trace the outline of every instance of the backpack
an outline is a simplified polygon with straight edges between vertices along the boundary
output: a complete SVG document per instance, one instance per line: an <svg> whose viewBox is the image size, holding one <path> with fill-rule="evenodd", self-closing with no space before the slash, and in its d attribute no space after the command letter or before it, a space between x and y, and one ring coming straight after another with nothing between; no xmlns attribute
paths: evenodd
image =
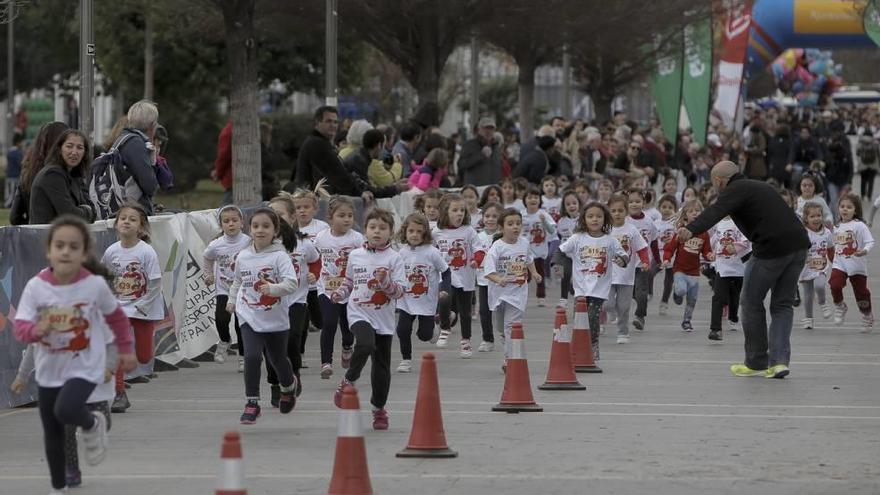
<svg viewBox="0 0 880 495"><path fill-rule="evenodd" d="M858 153L859 158L862 163L867 164L873 164L877 159L877 152L876 147L874 143L870 143L863 145L859 146Z"/></svg>
<svg viewBox="0 0 880 495"><path fill-rule="evenodd" d="M96 158L92 165L92 175L88 186L89 200L93 204L97 219L105 219L112 218L127 200L134 200L138 198L128 197L126 185L132 178L123 161L120 149L130 138L135 137L135 133L128 133L119 137L110 149Z"/></svg>

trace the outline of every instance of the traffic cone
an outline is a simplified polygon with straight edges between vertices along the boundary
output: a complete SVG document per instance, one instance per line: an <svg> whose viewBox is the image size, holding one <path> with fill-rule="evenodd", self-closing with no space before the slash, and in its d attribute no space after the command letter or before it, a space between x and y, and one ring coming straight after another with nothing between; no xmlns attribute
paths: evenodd
<svg viewBox="0 0 880 495"><path fill-rule="evenodd" d="M578 382L572 362L571 339L571 330L567 324L565 309L559 306L556 310L556 320L550 359L547 375L544 383L537 388L541 390L584 390L587 388Z"/></svg>
<svg viewBox="0 0 880 495"><path fill-rule="evenodd" d="M581 297L576 299L574 325L571 343L571 350L573 366L576 372L593 373L600 373L603 371L595 364L592 349L592 342L588 319L586 298Z"/></svg>
<svg viewBox="0 0 880 495"><path fill-rule="evenodd" d="M365 442L361 428L359 402L356 389L348 384L343 390L333 472L332 477L328 491L328 495L369 495L373 493L370 480L366 456Z"/></svg>
<svg viewBox="0 0 880 495"><path fill-rule="evenodd" d="M235 431L229 431L225 433L221 453L222 464L220 473L219 473L215 495L247 495L247 491L244 486L244 477L243 470L242 451L239 432Z"/></svg>
<svg viewBox="0 0 880 495"><path fill-rule="evenodd" d="M395 455L400 458L453 458L458 456L457 452L449 449L446 441L442 418L436 360L433 353L428 352L423 355L411 434L406 448Z"/></svg>
<svg viewBox="0 0 880 495"><path fill-rule="evenodd" d="M511 413L526 412L540 412L544 409L534 401L530 383L528 365L525 353L524 334L521 322L514 322L511 329L511 352L507 359L505 382L500 402L491 410Z"/></svg>

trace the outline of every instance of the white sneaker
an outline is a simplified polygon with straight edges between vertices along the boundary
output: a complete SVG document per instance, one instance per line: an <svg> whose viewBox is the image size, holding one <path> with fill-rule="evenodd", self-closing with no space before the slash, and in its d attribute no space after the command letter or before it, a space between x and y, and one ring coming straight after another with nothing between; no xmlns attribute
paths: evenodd
<svg viewBox="0 0 880 495"><path fill-rule="evenodd" d="M843 323L846 314L848 309L845 303L835 305L834 311L834 323L839 325Z"/></svg>
<svg viewBox="0 0 880 495"><path fill-rule="evenodd" d="M472 348L469 340L463 339L460 344L460 357L464 359L468 359L472 357Z"/></svg>
<svg viewBox="0 0 880 495"><path fill-rule="evenodd" d="M568 304L568 300L563 298L561 298L557 304L557 307L567 308Z"/></svg>
<svg viewBox="0 0 880 495"><path fill-rule="evenodd" d="M664 316L668 314L668 303L664 303L662 301L659 305L659 315Z"/></svg>
<svg viewBox="0 0 880 495"><path fill-rule="evenodd" d="M873 327L874 321L873 314L869 313L862 313L862 328L861 333L867 334L871 333Z"/></svg>
<svg viewBox="0 0 880 495"><path fill-rule="evenodd" d="M740 329L740 322L735 322L728 320L728 330L731 331L739 331Z"/></svg>
<svg viewBox="0 0 880 495"><path fill-rule="evenodd" d="M622 336L618 336L616 341L618 345L619 344L626 344L630 342L630 338L628 336L620 335Z"/></svg>
<svg viewBox="0 0 880 495"><path fill-rule="evenodd" d="M490 352L494 351L494 343L490 342L482 341L478 348L478 352Z"/></svg>
<svg viewBox="0 0 880 495"><path fill-rule="evenodd" d="M438 348L443 348L447 347L448 343L449 335L451 334L450 330L441 330L438 338L436 344Z"/></svg>
<svg viewBox="0 0 880 495"><path fill-rule="evenodd" d="M618 324L618 318L615 314L615 316L609 316L607 320L607 324L610 325L614 325Z"/></svg>
<svg viewBox="0 0 880 495"><path fill-rule="evenodd" d="M823 318L827 320L827 319L831 318L833 314L833 310L829 304L823 304L825 305L821 305L821 309Z"/></svg>
<svg viewBox="0 0 880 495"><path fill-rule="evenodd" d="M601 335L605 335L606 333L606 326L604 325L600 325L600 329L599 334Z"/></svg>
<svg viewBox="0 0 880 495"><path fill-rule="evenodd" d="M400 373L411 373L412 369L412 361L410 360L405 359L403 360L402 360L397 368L397 372Z"/></svg>
<svg viewBox="0 0 880 495"><path fill-rule="evenodd" d="M238 368L238 372L240 373L244 373L244 360L243 358L239 358Z"/></svg>
<svg viewBox="0 0 880 495"><path fill-rule="evenodd" d="M229 343L223 342L219 342L216 347L214 356L213 357L214 361L221 364L226 362L227 354L229 346Z"/></svg>
<svg viewBox="0 0 880 495"><path fill-rule="evenodd" d="M102 413L98 412L91 412L96 420L95 426L90 430L81 429L81 434L85 452L86 463L93 466L100 464L106 457L106 450L108 445L107 426L106 419Z"/></svg>
<svg viewBox="0 0 880 495"><path fill-rule="evenodd" d="M813 329L813 319L811 318L806 318L806 317L802 319L802 327L805 329Z"/></svg>
<svg viewBox="0 0 880 495"><path fill-rule="evenodd" d="M546 301L544 298L541 298L537 299L537 307L542 307L540 308L546 307Z"/></svg>

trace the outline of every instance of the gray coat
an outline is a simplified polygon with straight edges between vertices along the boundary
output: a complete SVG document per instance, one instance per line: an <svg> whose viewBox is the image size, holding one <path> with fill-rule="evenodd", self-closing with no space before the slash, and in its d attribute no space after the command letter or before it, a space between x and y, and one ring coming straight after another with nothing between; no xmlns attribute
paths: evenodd
<svg viewBox="0 0 880 495"><path fill-rule="evenodd" d="M464 183L476 186L483 186L496 184L500 182L502 178L501 147L496 144L492 145L492 154L488 157L483 155L482 150L484 143L478 136L465 142L462 146L458 166L463 173Z"/></svg>

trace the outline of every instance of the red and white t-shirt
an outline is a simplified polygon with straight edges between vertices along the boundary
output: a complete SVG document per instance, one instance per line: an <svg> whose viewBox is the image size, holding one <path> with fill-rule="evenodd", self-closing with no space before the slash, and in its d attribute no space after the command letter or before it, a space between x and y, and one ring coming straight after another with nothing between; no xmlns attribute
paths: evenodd
<svg viewBox="0 0 880 495"><path fill-rule="evenodd" d="M625 223L621 226L612 228L610 235L616 239L630 260L626 267L621 267L615 264L612 265L612 284L619 285L634 285L635 281L635 272L641 260L639 254L643 249L646 259L648 254L648 245L641 233L632 223Z"/></svg>
<svg viewBox="0 0 880 495"><path fill-rule="evenodd" d="M240 252L236 260L234 282L229 295L234 298L236 315L254 331L261 333L284 331L289 330L289 317L287 299L297 288L297 276L289 255L280 243L276 242L261 252L255 252L252 246ZM270 295L261 294L261 288L265 285L270 286Z"/></svg>
<svg viewBox="0 0 880 495"><path fill-rule="evenodd" d="M665 246L675 235L677 230L675 226L674 219L665 220L661 219L654 222L654 226L657 234L658 249L662 256Z"/></svg>
<svg viewBox="0 0 880 495"><path fill-rule="evenodd" d="M318 295L325 295L329 298L331 293L337 289L345 279L349 253L363 244L365 238L359 232L352 230L341 236L334 236L331 229L327 228L316 235L314 242L315 246L321 257L322 265L321 276L317 283ZM340 302L345 303L346 299Z"/></svg>
<svg viewBox="0 0 880 495"><path fill-rule="evenodd" d="M203 255L205 259L214 262L215 291L217 295L227 295L232 282L235 258L239 252L251 244L251 239L247 234L240 233L236 236L230 236L224 235L210 242Z"/></svg>
<svg viewBox="0 0 880 495"><path fill-rule="evenodd" d="M556 236L556 224L548 213L543 210L539 210L534 213L524 212L522 216L522 227L521 236L529 242L533 257L543 259L549 255L549 242L551 238Z"/></svg>
<svg viewBox="0 0 880 495"><path fill-rule="evenodd" d="M349 256L349 267L346 273L346 284L350 284L351 288L347 306L347 316L350 327L359 321L366 321L380 335L393 335L396 329L395 318L395 299L399 298L406 283L403 262L399 254L389 247L384 249L371 249L362 247L351 252ZM392 283L384 289L380 288L387 284L389 279Z"/></svg>
<svg viewBox="0 0 880 495"><path fill-rule="evenodd" d="M452 286L467 291L473 291L475 287L475 271L471 266L471 262L474 258L474 247L476 242L477 232L469 225L452 229L448 228L444 229L438 227L432 231L434 244L443 256L451 271L451 278Z"/></svg>
<svg viewBox="0 0 880 495"><path fill-rule="evenodd" d="M626 218L626 222L632 224L639 231L649 247L650 247L651 243L657 240L657 231L653 219L646 214L642 213L640 219L633 216L629 216ZM660 263L660 260L655 260L659 263Z"/></svg>
<svg viewBox="0 0 880 495"><path fill-rule="evenodd" d="M716 259L712 264L720 277L744 277L745 266L741 258L751 251L751 244L730 218L724 218L710 230L710 242Z"/></svg>
<svg viewBox="0 0 880 495"><path fill-rule="evenodd" d="M101 261L115 276L114 285L114 291L120 304L127 315L132 318L156 321L164 319L164 301L163 297L157 297L145 304L143 300L147 294L149 281L160 280L162 276L157 254L151 246L143 241L139 241L132 248L124 248L120 242L113 243L105 252Z"/></svg>
<svg viewBox="0 0 880 495"><path fill-rule="evenodd" d="M474 246L474 258L477 264L476 275L476 281L478 286L488 286L489 282L485 277L484 270L483 270L485 258L493 242L495 233L489 233L484 230L478 234Z"/></svg>
<svg viewBox="0 0 880 495"><path fill-rule="evenodd" d="M503 301L525 312L528 300L528 267L534 260L528 241L520 236L514 244L510 244L501 239L495 242L490 249L484 261L484 273L488 275L494 272L506 280L506 285L502 286L490 282L488 286L488 305L490 310L495 310Z"/></svg>
<svg viewBox="0 0 880 495"><path fill-rule="evenodd" d="M310 289L308 280L309 270L309 264L313 263L320 260L320 256L311 240L307 238L298 239L296 248L289 254L298 282L296 291L291 294L288 298L288 306L299 303L305 303Z"/></svg>
<svg viewBox="0 0 880 495"><path fill-rule="evenodd" d="M321 220L313 218L311 222L307 225L298 227L300 231L308 236L309 239L314 243L317 235L321 232L329 228L329 225L325 222ZM318 279L308 286L310 291L317 289Z"/></svg>
<svg viewBox="0 0 880 495"><path fill-rule="evenodd" d="M587 233L576 233L560 246L560 250L572 259L572 283L576 297L595 297L603 299L608 298L612 282L612 273L613 259L618 256L624 257L628 255L617 240L609 235L594 237ZM636 261L629 260L629 264Z"/></svg>
<svg viewBox="0 0 880 495"><path fill-rule="evenodd" d="M855 256L856 252L862 250L870 251L875 243L869 228L863 222L856 220L838 224L834 234L835 253L832 268L842 271L849 275L867 275L867 256Z"/></svg>
<svg viewBox="0 0 880 495"><path fill-rule="evenodd" d="M827 268L829 264L829 260L833 259L835 251L834 236L832 231L822 226L819 232L814 231L808 228L807 230L811 245L808 252L805 265L798 280L803 281L813 280L823 274L827 274Z"/></svg>
<svg viewBox="0 0 880 495"><path fill-rule="evenodd" d="M566 215L561 217L557 223L557 233L561 242L567 241L575 232L577 225L578 219L570 217Z"/></svg>
<svg viewBox="0 0 880 495"><path fill-rule="evenodd" d="M549 213L554 221L558 223L562 215L562 198L560 197L549 198L546 196L542 196L542 200L541 205L542 209Z"/></svg>
<svg viewBox="0 0 880 495"><path fill-rule="evenodd" d="M408 245L402 245L399 253L405 271L404 288L404 294L397 302L397 308L412 315L419 315L432 316L436 314L442 273L448 269L448 265L438 249L431 245L427 244L413 248Z"/></svg>

